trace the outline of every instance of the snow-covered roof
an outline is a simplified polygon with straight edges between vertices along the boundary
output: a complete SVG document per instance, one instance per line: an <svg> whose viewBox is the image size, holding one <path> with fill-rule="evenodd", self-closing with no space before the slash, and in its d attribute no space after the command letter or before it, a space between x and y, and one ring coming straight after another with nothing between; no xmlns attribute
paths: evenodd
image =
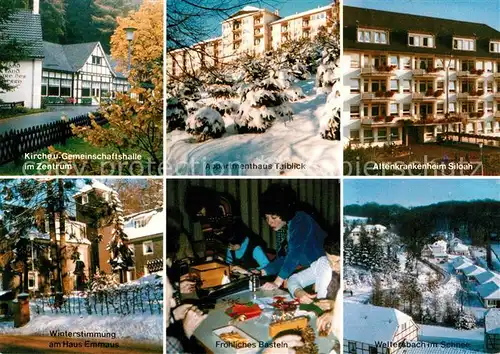
<svg viewBox="0 0 500 354"><path fill-rule="evenodd" d="M108 192L112 192L114 190L101 182L97 180L92 180L91 184L87 184L78 191L74 196L77 196L81 194L86 193L94 189L95 189Z"/></svg>
<svg viewBox="0 0 500 354"><path fill-rule="evenodd" d="M432 247L437 247L446 249L447 245L447 242L443 240L439 240L435 242L432 245Z"/></svg>
<svg viewBox="0 0 500 354"><path fill-rule="evenodd" d="M480 284L484 284L491 281L496 278L498 278L500 281L500 277L498 277L498 275L488 270L486 270L486 271L475 276L475 278Z"/></svg>
<svg viewBox="0 0 500 354"><path fill-rule="evenodd" d="M471 265L462 269L463 273L467 276L475 276L483 272L485 272L485 269L481 267L475 265Z"/></svg>
<svg viewBox="0 0 500 354"><path fill-rule="evenodd" d="M165 228L166 218L166 214L165 209L161 208L162 209L155 209L147 211L140 213L136 213L125 217L126 221L124 228L124 233L128 236L129 240L132 240L144 237L157 235L159 234L163 234ZM144 225L140 227L140 225Z"/></svg>
<svg viewBox="0 0 500 354"><path fill-rule="evenodd" d="M325 6L316 8L303 12L293 14L275 21L271 22L271 26L272 25L297 18L302 17L320 12L327 10L332 8L332 5L329 5Z"/></svg>
<svg viewBox="0 0 500 354"><path fill-rule="evenodd" d="M344 313L349 314L344 322L344 340L360 342L370 344L375 344L375 342L392 342L399 325L413 321L411 317L396 309L356 303L344 302Z"/></svg>
<svg viewBox="0 0 500 354"><path fill-rule="evenodd" d="M483 299L489 299L493 300L496 299L500 300L500 282L495 279L479 286L475 288L477 292Z"/></svg>
<svg viewBox="0 0 500 354"><path fill-rule="evenodd" d="M500 334L500 309L496 308L495 308L488 310L485 316L485 332L489 334Z"/></svg>
<svg viewBox="0 0 500 354"><path fill-rule="evenodd" d="M455 251L466 251L468 250L468 246L465 245L461 243L457 243L457 244L452 245L452 249Z"/></svg>
<svg viewBox="0 0 500 354"><path fill-rule="evenodd" d="M467 267L473 264L473 263L470 259L466 257L461 256L453 259L452 264L452 265L456 270L461 269L465 267Z"/></svg>

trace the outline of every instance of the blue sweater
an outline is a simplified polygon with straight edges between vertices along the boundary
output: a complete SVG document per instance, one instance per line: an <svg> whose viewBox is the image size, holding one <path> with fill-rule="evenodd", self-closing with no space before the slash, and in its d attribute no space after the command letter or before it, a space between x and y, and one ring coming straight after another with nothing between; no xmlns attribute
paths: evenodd
<svg viewBox="0 0 500 354"><path fill-rule="evenodd" d="M273 275L277 274L281 279L287 279L295 270L299 266L307 267L319 258L325 255L323 244L326 234L311 216L304 212L300 211L288 222L288 233L287 237L288 243L288 248L286 256L277 258L264 268L267 274Z"/></svg>

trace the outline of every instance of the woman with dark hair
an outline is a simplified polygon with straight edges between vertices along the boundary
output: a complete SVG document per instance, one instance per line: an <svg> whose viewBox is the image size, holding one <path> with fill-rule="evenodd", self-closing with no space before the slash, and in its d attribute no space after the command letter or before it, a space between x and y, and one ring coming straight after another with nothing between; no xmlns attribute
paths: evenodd
<svg viewBox="0 0 500 354"><path fill-rule="evenodd" d="M226 262L232 265L231 270L244 274L249 272L249 270L256 269L261 269L269 264L269 261L264 251L265 247L264 241L259 237L252 235L247 235L237 229L235 230L231 227L226 229L226 232L228 240L228 248L226 256Z"/></svg>
<svg viewBox="0 0 500 354"><path fill-rule="evenodd" d="M277 275L274 281L264 284L262 288L265 290L271 290L279 288L289 276L293 274L297 267L307 267L319 258L325 255L323 248L323 242L327 234L310 215L298 209L297 204L297 199L294 191L288 184L273 184L260 196L260 211L269 225L273 230L277 231L287 226L288 229L286 238L278 251L278 256L272 262L262 269L261 273L264 275Z"/></svg>

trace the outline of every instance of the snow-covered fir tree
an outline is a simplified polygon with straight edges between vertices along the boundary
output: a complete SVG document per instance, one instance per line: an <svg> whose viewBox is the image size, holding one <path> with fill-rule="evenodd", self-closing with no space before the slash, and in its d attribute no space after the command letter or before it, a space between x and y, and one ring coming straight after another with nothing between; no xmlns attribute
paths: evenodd
<svg viewBox="0 0 500 354"><path fill-rule="evenodd" d="M293 112L288 102L288 98L284 91L288 85L284 77L279 77L279 72L270 67L269 59L246 58L242 63L244 70L244 85L242 85L242 92L241 103L237 114L235 118L235 124L239 133L264 133L277 119L285 122L292 119Z"/></svg>
<svg viewBox="0 0 500 354"><path fill-rule="evenodd" d="M316 86L320 91L327 92L331 92L335 83L340 80L340 71L339 67L340 53L339 37L323 28L320 31L317 37L318 42L322 47L322 53L319 63L316 75Z"/></svg>
<svg viewBox="0 0 500 354"><path fill-rule="evenodd" d="M199 83L194 83L191 81L186 80L185 82L182 81L170 83L167 86L166 99L167 97L167 109L166 113L167 133L177 129L180 130L185 130L185 124L188 114L192 113L194 107L195 109L199 108L196 103L201 97L198 87Z"/></svg>
<svg viewBox="0 0 500 354"><path fill-rule="evenodd" d="M457 314L455 322L455 327L456 329L465 330L470 330L476 328L476 320L474 314L470 312L466 311L461 311Z"/></svg>
<svg viewBox="0 0 500 354"><path fill-rule="evenodd" d="M111 238L106 248L109 253L109 259L108 261L114 271L119 272L121 281L125 281L125 273L134 263L132 252L127 245L128 238L124 231L124 211L122 203L117 192L112 190L109 205L111 216L111 223L113 226L113 230Z"/></svg>
<svg viewBox="0 0 500 354"><path fill-rule="evenodd" d="M166 115L167 129L167 133L177 129L181 130L185 130L185 123L187 116L187 110L185 106L180 99L174 96L169 96L167 93L167 108Z"/></svg>

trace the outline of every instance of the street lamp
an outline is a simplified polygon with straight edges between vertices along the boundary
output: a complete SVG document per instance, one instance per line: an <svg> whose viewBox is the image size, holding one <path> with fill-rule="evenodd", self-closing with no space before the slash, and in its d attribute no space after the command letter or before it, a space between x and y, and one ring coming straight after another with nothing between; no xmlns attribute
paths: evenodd
<svg viewBox="0 0 500 354"><path fill-rule="evenodd" d="M29 236L29 238L31 242L31 261L33 277L33 286L34 288L36 283L35 279L35 275L34 260L34 239L35 237L33 233L32 232Z"/></svg>
<svg viewBox="0 0 500 354"><path fill-rule="evenodd" d="M483 144L481 141L479 144L480 152L481 168L481 175L484 176L484 172L483 155Z"/></svg>
<svg viewBox="0 0 500 354"><path fill-rule="evenodd" d="M134 33L136 30L136 28L132 27L128 27L124 29L126 33L126 39L128 42L128 71L130 74L131 66L131 45L134 38Z"/></svg>

